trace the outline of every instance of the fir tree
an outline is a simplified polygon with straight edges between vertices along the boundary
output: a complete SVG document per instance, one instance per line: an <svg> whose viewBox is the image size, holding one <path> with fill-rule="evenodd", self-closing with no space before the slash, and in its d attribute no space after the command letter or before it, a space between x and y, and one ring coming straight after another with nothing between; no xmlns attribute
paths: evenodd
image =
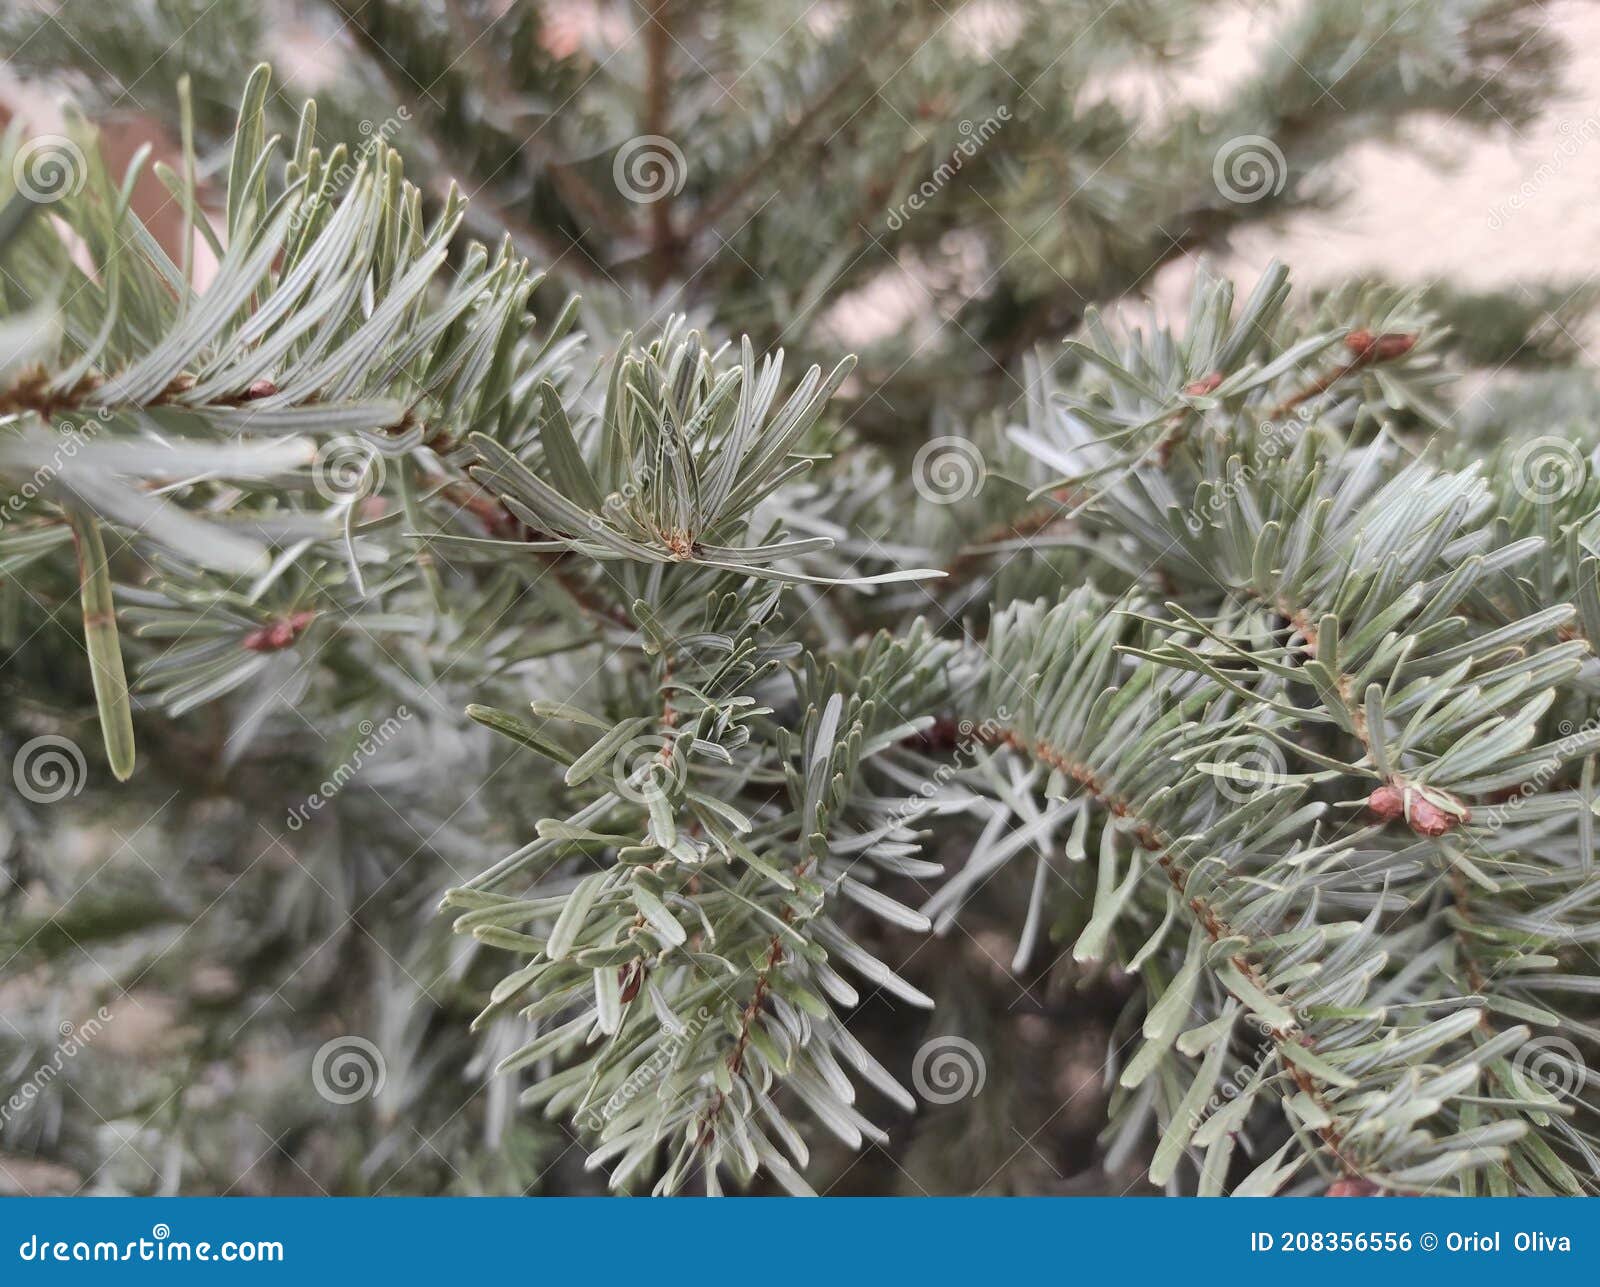
<svg viewBox="0 0 1600 1287"><path fill-rule="evenodd" d="M271 15L225 2L135 4L0 25L19 66L91 68L87 106L171 93L173 160L109 169L84 119L60 137L6 136L0 163L0 565L10 766L2 919L9 1065L32 1090L0 1120L6 1170L111 1190L582 1191L594 1171L625 1191L1061 1189L1027 1154L1037 1134L1092 1187L1197 1192L1587 1193L1599 1186L1590 1078L1592 969L1600 488L1588 375L1570 372L1505 423L1467 424L1455 388L1464 361L1570 362L1526 311L1372 282L1298 300L1276 264L1245 292L1202 272L1182 325L1136 326L1098 308L1246 221L1323 201L1326 162L1426 110L1521 120L1555 53L1522 3L1303 5L1220 109L1171 108L1154 126L1100 83L1162 65L1205 36L1209 6L1119 5L1082 41L1096 5L970 14L887 0L806 22L804 6L653 3L558 12L380 1L292 12L342 26L354 73L322 103L292 106L260 65ZM887 267L932 317L847 350L848 301L880 288ZM131 197L145 167L165 184L182 229L164 244ZM120 1077L95 1046L155 1017L140 1076ZM1059 1082L1088 1068L1088 1115Z"/></svg>

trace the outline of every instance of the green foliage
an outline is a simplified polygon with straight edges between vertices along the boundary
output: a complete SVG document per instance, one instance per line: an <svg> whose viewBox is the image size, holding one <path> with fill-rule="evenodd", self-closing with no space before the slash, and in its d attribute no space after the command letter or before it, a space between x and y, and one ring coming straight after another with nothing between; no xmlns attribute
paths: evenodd
<svg viewBox="0 0 1600 1287"><path fill-rule="evenodd" d="M225 158L199 165L211 89L179 92L183 166L156 169L218 266L199 290L192 249L170 257L130 201L145 155L114 177L86 125L73 128L83 182L45 205L19 188L24 139L6 136L0 221L0 466L7 635L78 606L85 649L76 704L100 725L109 769L133 791L204 759L204 790L230 802L169 898L132 895L81 933L138 944L130 977L177 972L148 938L181 920L252 969L288 962L261 1004L277 1022L331 997L359 958L394 1089L379 1108L446 1146L455 1187L521 1190L561 1138L509 1101L559 1122L618 1190L826 1187L828 1137L855 1153L918 1107L899 1047L869 1040L875 1013L918 1025L940 982L913 967L928 934L956 939L1017 874L1010 970L1023 975L1054 937L1075 983L1114 989L1101 1160L1169 1192L1594 1192L1600 1185L1593 1117L1594 847L1600 487L1589 420L1520 421L1491 459L1458 438L1448 335L1423 296L1366 282L1298 308L1277 265L1246 296L1203 274L1183 327L1136 330L1085 306L1136 281L1168 212L1191 212L1214 235L1245 215L1210 184L1216 142L1250 129L1296 144L1285 209L1313 199L1306 167L1420 107L1516 113L1546 49L1525 43L1521 5L1470 5L1308 6L1225 111L1179 115L1115 169L1134 126L1111 101L1014 93L1018 67L1046 81L1139 63L1194 35L1205 11L1138 5L1057 70L1076 4L1004 33L992 68L918 4L857 5L781 69L756 58L755 85L775 103L821 91L809 116L704 110L694 173L659 223L580 218L610 162L582 148L624 118L666 129L652 44L573 108L539 100L555 158L518 146L508 103L568 85L578 58L482 50L480 76L435 55L456 33L396 2L347 6L363 40L440 74L436 128L473 136L462 164L531 169L486 203L505 234L493 251L470 239L480 221L455 190L411 183L385 140L326 146L309 103L282 148L266 70L250 73ZM868 176L903 178L942 153L905 125L943 91L954 115L1016 107L938 215L894 229L896 256L933 255L952 225L981 227L998 281L951 314L1025 390L898 336L840 362L818 305L866 281L847 237L819 261L814 231L847 225ZM727 219L729 245L681 305L717 307L703 325L608 294L579 306L523 258L530 241L568 239L554 272L669 286ZM788 7L731 5L684 31L709 77L744 62ZM950 497L925 447L907 471L845 423L876 401L972 468ZM1309 69L1389 23L1348 90L1366 108L1326 131ZM404 1165L381 1121L335 1182L363 1190ZM35 811L20 809L5 852L23 877L55 878ZM476 1086L492 1063L481 1144L437 1089L441 1066ZM1081 218L1026 239L1047 277L1008 244L1079 174ZM911 57L892 112L854 122L879 61ZM824 166L801 200L760 207L751 189L809 158ZM47 967L67 947L28 921L15 946ZM116 11L94 29L175 21L183 5ZM0 1129L8 1147L51 1150L34 1121ZM249 884L249 848L278 866L272 887ZM277 1105L283 1135L317 1125L298 1104ZM795 379L773 341L788 332L808 368ZM185 1155L207 1177L226 1171L196 1138ZM522 13L507 48L532 47L540 23ZM1478 72L1514 47L1505 76L1484 87ZM455 938L428 929L440 894Z"/></svg>

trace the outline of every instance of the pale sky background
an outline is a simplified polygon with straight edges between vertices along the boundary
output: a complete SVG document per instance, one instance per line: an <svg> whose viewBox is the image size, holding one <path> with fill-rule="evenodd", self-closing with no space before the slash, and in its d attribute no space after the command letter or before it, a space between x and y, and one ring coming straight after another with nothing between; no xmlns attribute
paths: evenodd
<svg viewBox="0 0 1600 1287"><path fill-rule="evenodd" d="M1491 136L1443 120L1413 123L1411 136L1422 152L1366 143L1347 155L1345 200L1335 211L1289 221L1281 229L1252 228L1236 239L1229 262L1251 277L1276 256L1293 266L1302 280L1331 281L1370 269L1407 283L1443 279L1463 289L1499 286L1520 281L1583 279L1600 272L1600 8L1590 0L1556 0L1547 6L1552 25L1569 41L1568 96L1553 103L1535 123L1518 131L1507 125ZM1242 14L1238 21L1246 32L1257 19Z"/></svg>
<svg viewBox="0 0 1600 1287"><path fill-rule="evenodd" d="M1441 279L1465 289L1550 280L1578 285L1600 274L1600 6L1592 0L1549 0L1548 18L1570 46L1566 91L1530 126L1484 134L1443 120L1415 121L1407 127L1411 146L1364 144L1347 153L1340 177L1347 196L1333 209L1244 230L1216 266L1249 282L1275 257L1289 263L1301 285L1331 283L1372 270L1399 282L1419 284ZM1282 5L1243 5L1215 31L1214 52L1182 77L1128 92L1150 94L1152 111L1174 96L1203 100L1250 71L1235 55L1239 48L1260 48L1282 16ZM885 329L927 323L925 292L891 275L835 306L834 327L846 344ZM0 67L0 120L16 112L35 130L60 129L58 107ZM1194 265L1181 259L1166 267L1149 287L1158 310L1181 313ZM337 72L337 59L307 64L300 31L283 32L285 61L309 84ZM125 117L104 123L109 152L127 154L151 132L149 122ZM1004 21L1004 1L963 11L978 40L985 21ZM1600 324L1592 318L1581 338L1600 361ZM147 177L157 204L166 195ZM199 260L210 259L202 243Z"/></svg>

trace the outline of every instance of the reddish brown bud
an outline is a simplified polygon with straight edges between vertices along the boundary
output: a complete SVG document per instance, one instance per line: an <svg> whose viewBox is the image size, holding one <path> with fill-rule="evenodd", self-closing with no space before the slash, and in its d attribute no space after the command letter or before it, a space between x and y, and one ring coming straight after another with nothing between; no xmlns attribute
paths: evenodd
<svg viewBox="0 0 1600 1287"><path fill-rule="evenodd" d="M1420 835L1434 837L1444 835L1458 824L1456 818L1434 804L1418 792L1410 800L1409 822L1413 831Z"/></svg>
<svg viewBox="0 0 1600 1287"><path fill-rule="evenodd" d="M1343 343L1356 362L1370 361L1377 362L1389 361L1404 355L1414 347L1418 337L1413 333L1390 332L1376 335L1368 329L1360 328L1348 332Z"/></svg>
<svg viewBox="0 0 1600 1287"><path fill-rule="evenodd" d="M641 988L646 973L641 960L635 959L619 968L620 1001L625 1004L635 999Z"/></svg>
<svg viewBox="0 0 1600 1287"><path fill-rule="evenodd" d="M279 651L290 646L317 615L310 611L299 611L286 618L273 621L252 631L246 635L241 645L244 649L255 652L268 652Z"/></svg>
<svg viewBox="0 0 1600 1287"><path fill-rule="evenodd" d="M1389 822L1403 817L1415 834L1433 837L1444 835L1466 821L1470 821L1471 811L1462 806L1452 809L1441 807L1420 790L1411 786L1401 787L1385 784L1372 792L1367 801L1369 815L1380 821Z"/></svg>
<svg viewBox="0 0 1600 1287"><path fill-rule="evenodd" d="M938 716L928 728L912 735L904 740L903 745L927 752L949 751L955 748L962 739L963 729L952 716Z"/></svg>
<svg viewBox="0 0 1600 1287"><path fill-rule="evenodd" d="M1363 328L1359 328L1349 332L1344 339L1344 346L1359 359L1369 357L1377 339L1371 331Z"/></svg>
<svg viewBox="0 0 1600 1287"><path fill-rule="evenodd" d="M1415 346L1417 339L1416 334L1404 333L1387 333L1378 337L1374 349L1374 358L1378 361L1387 361L1402 356Z"/></svg>
<svg viewBox="0 0 1600 1287"><path fill-rule="evenodd" d="M242 400L249 401L272 396L278 392L278 388L271 379L263 378L255 381L247 388L242 396Z"/></svg>
<svg viewBox="0 0 1600 1287"><path fill-rule="evenodd" d="M247 634L242 643L243 648L250 651L261 652L277 651L287 646L292 640L292 634L285 623L277 622L259 628Z"/></svg>
<svg viewBox="0 0 1600 1287"><path fill-rule="evenodd" d="M1336 1181L1330 1185L1326 1193L1327 1197L1366 1197L1377 1196L1382 1192L1378 1185L1363 1178L1353 1177Z"/></svg>
<svg viewBox="0 0 1600 1287"><path fill-rule="evenodd" d="M1403 815L1405 808L1405 800L1401 791L1394 786L1383 785L1372 792L1367 801L1367 805L1370 815L1381 821L1391 821Z"/></svg>
<svg viewBox="0 0 1600 1287"><path fill-rule="evenodd" d="M1184 386L1183 393L1188 396L1205 396L1216 390L1223 381L1224 377L1221 372L1214 372L1195 380Z"/></svg>

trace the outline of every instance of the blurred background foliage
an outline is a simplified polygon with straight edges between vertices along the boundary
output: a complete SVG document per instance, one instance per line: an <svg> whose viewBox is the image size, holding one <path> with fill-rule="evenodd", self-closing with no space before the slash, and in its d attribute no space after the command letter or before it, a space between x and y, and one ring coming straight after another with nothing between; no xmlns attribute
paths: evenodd
<svg viewBox="0 0 1600 1287"><path fill-rule="evenodd" d="M1471 141L1534 133L1568 105L1561 7L1505 0L1227 5L1195 0L790 3L786 0L269 0L26 0L0 14L7 110L43 129L68 98L96 123L114 171L147 139L166 162L180 164L177 80L192 85L202 195L220 210L226 140L250 66L268 58L279 72L267 113L291 137L302 96L315 93L326 143L386 139L435 206L453 179L471 199L466 232L494 244L503 233L547 275L532 304L547 319L577 290L581 326L598 350L683 312L711 333L787 348L797 366L861 355L836 412L871 461L905 461L929 438L1007 418L1033 347L1071 332L1092 304L1157 308L1179 295L1198 255L1250 254L1394 190L1441 157L1415 144L1441 122ZM569 663L465 622L458 640L397 658L355 632L323 648L316 671L286 655L265 709L217 703L174 721L138 715L141 772L118 788L100 760L92 694L78 655L72 579L23 595L0 559L0 761L38 735L62 735L91 753L87 785L68 801L42 805L7 790L0 819L0 1086L22 1083L103 1005L113 1016L0 1131L0 1191L73 1193L585 1193L602 1189L565 1127L513 1109L519 1079L486 1075L513 1035L466 1030L496 972L436 914L437 895L517 844L551 808L545 779L458 716L490 684L561 686ZM931 941L872 927L862 941L939 1002L933 1015L870 1001L852 1026L894 1071L933 1032L961 1032L988 1053L985 1093L932 1114L890 1118L891 1143L858 1157L819 1142L813 1180L831 1193L1119 1193L1140 1188L1138 1164L1103 1165L1100 1061L1130 993L1118 972L1057 959L1009 972L1029 879L1008 868L972 901L960 932ZM1453 327L1446 357L1481 393L1460 413L1466 441L1495 442L1519 419L1600 411L1582 348L1595 290L1553 259L1537 282L1426 281L1425 302ZM376 1097L342 1105L314 1093L311 1067L323 1043L355 1032L383 1050L386 1084ZM1213 171L1220 143L1243 134L1275 139L1289 161L1281 188L1240 203L1220 193ZM618 152L640 135L669 139L683 154L682 185L658 202L628 200ZM297 828L288 820L391 707L373 708L374 693L413 712L372 763ZM948 562L974 534L946 514L878 516L880 536ZM992 135L920 211L892 216L974 131L997 120ZM185 224L148 172L133 202L176 258ZM1069 549L1038 570L1008 569L1002 598L1085 577ZM1387 150L1387 176L1351 184L1376 146ZM1067 901L1057 936L1069 941L1087 912Z"/></svg>

